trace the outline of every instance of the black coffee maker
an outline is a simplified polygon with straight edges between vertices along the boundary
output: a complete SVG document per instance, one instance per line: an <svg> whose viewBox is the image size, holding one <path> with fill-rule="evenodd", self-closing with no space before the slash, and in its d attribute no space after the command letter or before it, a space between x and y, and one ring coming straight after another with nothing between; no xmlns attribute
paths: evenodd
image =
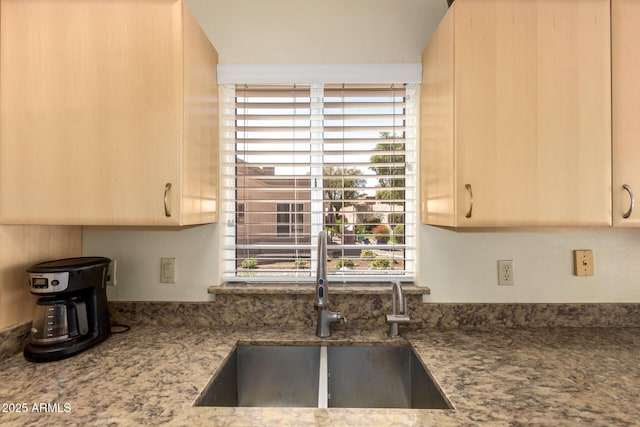
<svg viewBox="0 0 640 427"><path fill-rule="evenodd" d="M72 356L106 339L110 334L110 322L107 304L106 283L110 259L102 257L78 257L44 262L31 266L27 271L29 275L30 292L41 297L37 301L32 327L30 341L24 349L24 355L27 360L35 362L44 362L58 360Z"/></svg>

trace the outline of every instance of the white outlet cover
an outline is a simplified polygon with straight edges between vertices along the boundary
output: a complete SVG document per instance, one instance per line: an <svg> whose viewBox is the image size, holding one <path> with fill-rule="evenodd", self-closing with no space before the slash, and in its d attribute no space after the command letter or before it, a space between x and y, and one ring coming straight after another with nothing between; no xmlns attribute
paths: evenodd
<svg viewBox="0 0 640 427"><path fill-rule="evenodd" d="M160 281L161 283L174 284L176 283L176 258L161 258L161 262Z"/></svg>
<svg viewBox="0 0 640 427"><path fill-rule="evenodd" d="M114 259L113 258L109 264L107 276L107 283L106 281L107 286L115 286L117 283L117 260Z"/></svg>
<svg viewBox="0 0 640 427"><path fill-rule="evenodd" d="M515 284L514 279L514 264L513 260L498 260L498 285L503 286L512 286Z"/></svg>

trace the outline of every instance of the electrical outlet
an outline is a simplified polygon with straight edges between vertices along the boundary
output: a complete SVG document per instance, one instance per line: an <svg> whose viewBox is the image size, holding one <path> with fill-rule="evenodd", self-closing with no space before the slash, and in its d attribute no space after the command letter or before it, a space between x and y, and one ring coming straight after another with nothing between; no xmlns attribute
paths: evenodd
<svg viewBox="0 0 640 427"><path fill-rule="evenodd" d="M514 264L513 260L498 260L498 285L503 286L510 286L514 285Z"/></svg>
<svg viewBox="0 0 640 427"><path fill-rule="evenodd" d="M594 276L594 263L593 254L592 250L574 250L574 274L577 276Z"/></svg>
<svg viewBox="0 0 640 427"><path fill-rule="evenodd" d="M107 278L106 282L107 286L115 286L117 283L117 260L114 259L113 258L109 264L107 275Z"/></svg>
<svg viewBox="0 0 640 427"><path fill-rule="evenodd" d="M160 282L163 283L176 284L176 258L161 258L161 263Z"/></svg>

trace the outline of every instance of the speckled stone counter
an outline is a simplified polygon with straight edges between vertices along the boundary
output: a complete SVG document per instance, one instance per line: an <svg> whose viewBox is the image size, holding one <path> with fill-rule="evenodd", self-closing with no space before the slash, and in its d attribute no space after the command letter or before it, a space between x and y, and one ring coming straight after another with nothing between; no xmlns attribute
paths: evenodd
<svg viewBox="0 0 640 427"><path fill-rule="evenodd" d="M22 351L28 340L31 330L31 322L27 322L4 329L0 331L0 362L18 352Z"/></svg>
<svg viewBox="0 0 640 427"><path fill-rule="evenodd" d="M402 328L417 329L430 328L445 329L449 328L552 327L640 327L640 304L631 303L601 304L594 303L548 304L531 304L513 303L491 304L421 303L421 295L410 294L406 296L411 323ZM115 316L139 324L164 326L197 325L203 327L270 327L295 328L314 325L317 320L313 294L220 294L212 303L186 302L109 302ZM385 314L391 313L391 299L389 295L368 295L330 294L330 308L345 315L353 329L369 330L385 327Z"/></svg>
<svg viewBox="0 0 640 427"><path fill-rule="evenodd" d="M397 342L410 342L456 408L452 410L270 408L195 408L192 404L199 392L237 343L318 343L312 326L285 329L264 327L251 330L221 327L155 326L134 324L130 332L110 337L107 341L70 359L44 364L28 363L18 354L0 362L0 426L78 425L121 426L157 425L260 426L363 426L568 425L627 426L638 425L640 418L640 328L578 328L406 330ZM338 327L327 343L372 342L389 342L384 327L365 332ZM27 412L17 413L14 409L23 405ZM33 412L39 408L57 412Z"/></svg>

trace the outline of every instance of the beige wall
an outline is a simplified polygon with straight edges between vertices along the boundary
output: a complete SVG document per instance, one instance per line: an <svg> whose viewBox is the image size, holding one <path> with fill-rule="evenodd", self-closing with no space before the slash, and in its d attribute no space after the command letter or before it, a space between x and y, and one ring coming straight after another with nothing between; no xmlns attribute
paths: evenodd
<svg viewBox="0 0 640 427"><path fill-rule="evenodd" d="M419 63L421 53L447 8L447 0L326 0L320 1L300 0L185 0L191 11L219 52L219 64L244 64L395 63Z"/></svg>
<svg viewBox="0 0 640 427"><path fill-rule="evenodd" d="M107 287L107 300L122 301L208 301L207 287L218 283L222 251L217 247L226 226L222 218L221 223L182 228L173 228L161 230L150 228L84 227L83 232L83 255L88 256L103 256L117 260L117 285ZM160 257L176 257L176 284L160 283Z"/></svg>
<svg viewBox="0 0 640 427"><path fill-rule="evenodd" d="M439 302L473 302L576 303L591 302L612 303L617 302L640 303L640 229L586 228L547 228L476 230L456 231L424 225L419 225L419 272L420 282L429 286L433 292L428 301ZM595 273L594 277L578 277L573 275L573 249L592 249L594 255ZM497 260L514 260L514 286L497 286Z"/></svg>
<svg viewBox="0 0 640 427"><path fill-rule="evenodd" d="M25 270L32 264L52 259L81 256L81 227L0 225L0 330L32 319L35 298L29 292L27 275Z"/></svg>

